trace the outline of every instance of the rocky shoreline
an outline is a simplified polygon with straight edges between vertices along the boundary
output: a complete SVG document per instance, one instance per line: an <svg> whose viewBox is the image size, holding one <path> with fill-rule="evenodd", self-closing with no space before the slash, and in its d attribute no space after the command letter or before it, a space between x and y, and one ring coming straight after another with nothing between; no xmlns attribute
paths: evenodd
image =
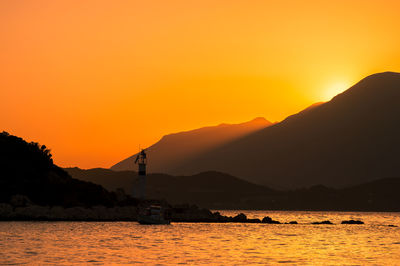
<svg viewBox="0 0 400 266"><path fill-rule="evenodd" d="M0 204L0 220L9 220L23 221L27 220L48 221L135 221L137 218L137 208L129 206L113 207L96 206L88 208L84 207L74 207L66 208L59 206L55 206L51 207L45 206L31 205L23 207L13 207L11 204Z"/></svg>
<svg viewBox="0 0 400 266"><path fill-rule="evenodd" d="M0 203L0 221L137 221L138 208L134 206L125 206L107 207L103 206L85 207L71 207L67 208L59 206L55 206L51 207L47 206L32 205L22 206L15 206L5 203ZM202 209L195 206L183 205L185 206L175 206L168 209L169 216L172 222L182 223L186 222L191 223L250 223L273 224L288 224L297 225L298 221L293 221L282 223L267 216L262 219L249 219L245 214L241 213L233 217L226 216L222 215L218 212L213 212L207 209ZM348 221L342 221L341 224L365 224L361 221L350 220ZM324 224L332 225L333 223L329 221L324 221L320 222L313 222L310 224L319 225Z"/></svg>

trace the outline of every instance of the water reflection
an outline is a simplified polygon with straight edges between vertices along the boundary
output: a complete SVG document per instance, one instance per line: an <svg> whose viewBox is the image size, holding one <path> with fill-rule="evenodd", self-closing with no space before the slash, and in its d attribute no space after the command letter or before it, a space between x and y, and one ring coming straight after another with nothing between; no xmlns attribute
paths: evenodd
<svg viewBox="0 0 400 266"><path fill-rule="evenodd" d="M297 220L300 224L294 225L242 224L192 224L188 223L154 226L143 226L133 222L0 222L0 264L19 264L26 263L49 264L69 264L73 263L84 264L134 264L138 263L151 264L175 264L179 263L194 264L275 264L279 263L294 264L381 264L391 265L400 264L400 227L388 227L389 224L400 225L400 215L396 213L368 213L270 212L260 211L252 212L246 211L249 218L261 218L267 215L282 222ZM363 220L366 225L340 225L341 220ZM329 220L336 225L309 225L312 221ZM224 214L235 215L238 211L220 211Z"/></svg>

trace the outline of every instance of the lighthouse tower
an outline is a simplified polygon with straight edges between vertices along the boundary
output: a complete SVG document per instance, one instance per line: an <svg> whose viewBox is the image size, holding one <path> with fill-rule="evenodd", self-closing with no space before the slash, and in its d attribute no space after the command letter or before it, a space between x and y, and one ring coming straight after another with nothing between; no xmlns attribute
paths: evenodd
<svg viewBox="0 0 400 266"><path fill-rule="evenodd" d="M138 181L134 187L133 196L140 199L145 199L146 195L146 171L147 157L145 152L146 151L142 149L140 153L138 154L136 158L135 163L138 164Z"/></svg>

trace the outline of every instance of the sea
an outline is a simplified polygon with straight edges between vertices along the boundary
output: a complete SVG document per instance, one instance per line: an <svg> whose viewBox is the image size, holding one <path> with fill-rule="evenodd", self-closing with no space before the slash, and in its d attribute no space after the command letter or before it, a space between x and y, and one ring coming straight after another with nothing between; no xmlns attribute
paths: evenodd
<svg viewBox="0 0 400 266"><path fill-rule="evenodd" d="M268 216L282 222L298 221L298 224L182 223L171 223L171 225L141 225L136 222L38 222L30 221L0 222L0 265L133 265L137 264L150 265L176 265L180 264L197 265L275 265L279 264L294 265L400 265L400 213L366 212L318 212L296 211L256 211L236 210L234 211L218 211L222 214L232 216L242 212L249 218L261 218ZM364 221L365 225L342 225L341 221L351 219ZM329 219L334 225L314 225L310 223Z"/></svg>

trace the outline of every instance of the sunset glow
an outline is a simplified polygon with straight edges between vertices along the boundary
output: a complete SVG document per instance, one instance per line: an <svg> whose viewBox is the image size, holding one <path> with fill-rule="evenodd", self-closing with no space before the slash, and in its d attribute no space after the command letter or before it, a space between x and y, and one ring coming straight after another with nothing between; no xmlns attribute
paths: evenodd
<svg viewBox="0 0 400 266"><path fill-rule="evenodd" d="M61 166L108 167L136 152L139 145L145 147L157 141L165 134L223 123L239 123L261 116L275 122L301 110L316 102L328 100L369 74L385 71L400 71L400 2L394 0L376 1L183 1L1 1L0 6L0 100L0 119L1 129L24 138L46 144L52 151L56 163Z"/></svg>
<svg viewBox="0 0 400 266"><path fill-rule="evenodd" d="M322 100L324 101L328 101L332 99L335 96L341 93L347 89L351 86L351 84L344 82L335 82L333 83L328 85L324 91L323 89L322 96Z"/></svg>

